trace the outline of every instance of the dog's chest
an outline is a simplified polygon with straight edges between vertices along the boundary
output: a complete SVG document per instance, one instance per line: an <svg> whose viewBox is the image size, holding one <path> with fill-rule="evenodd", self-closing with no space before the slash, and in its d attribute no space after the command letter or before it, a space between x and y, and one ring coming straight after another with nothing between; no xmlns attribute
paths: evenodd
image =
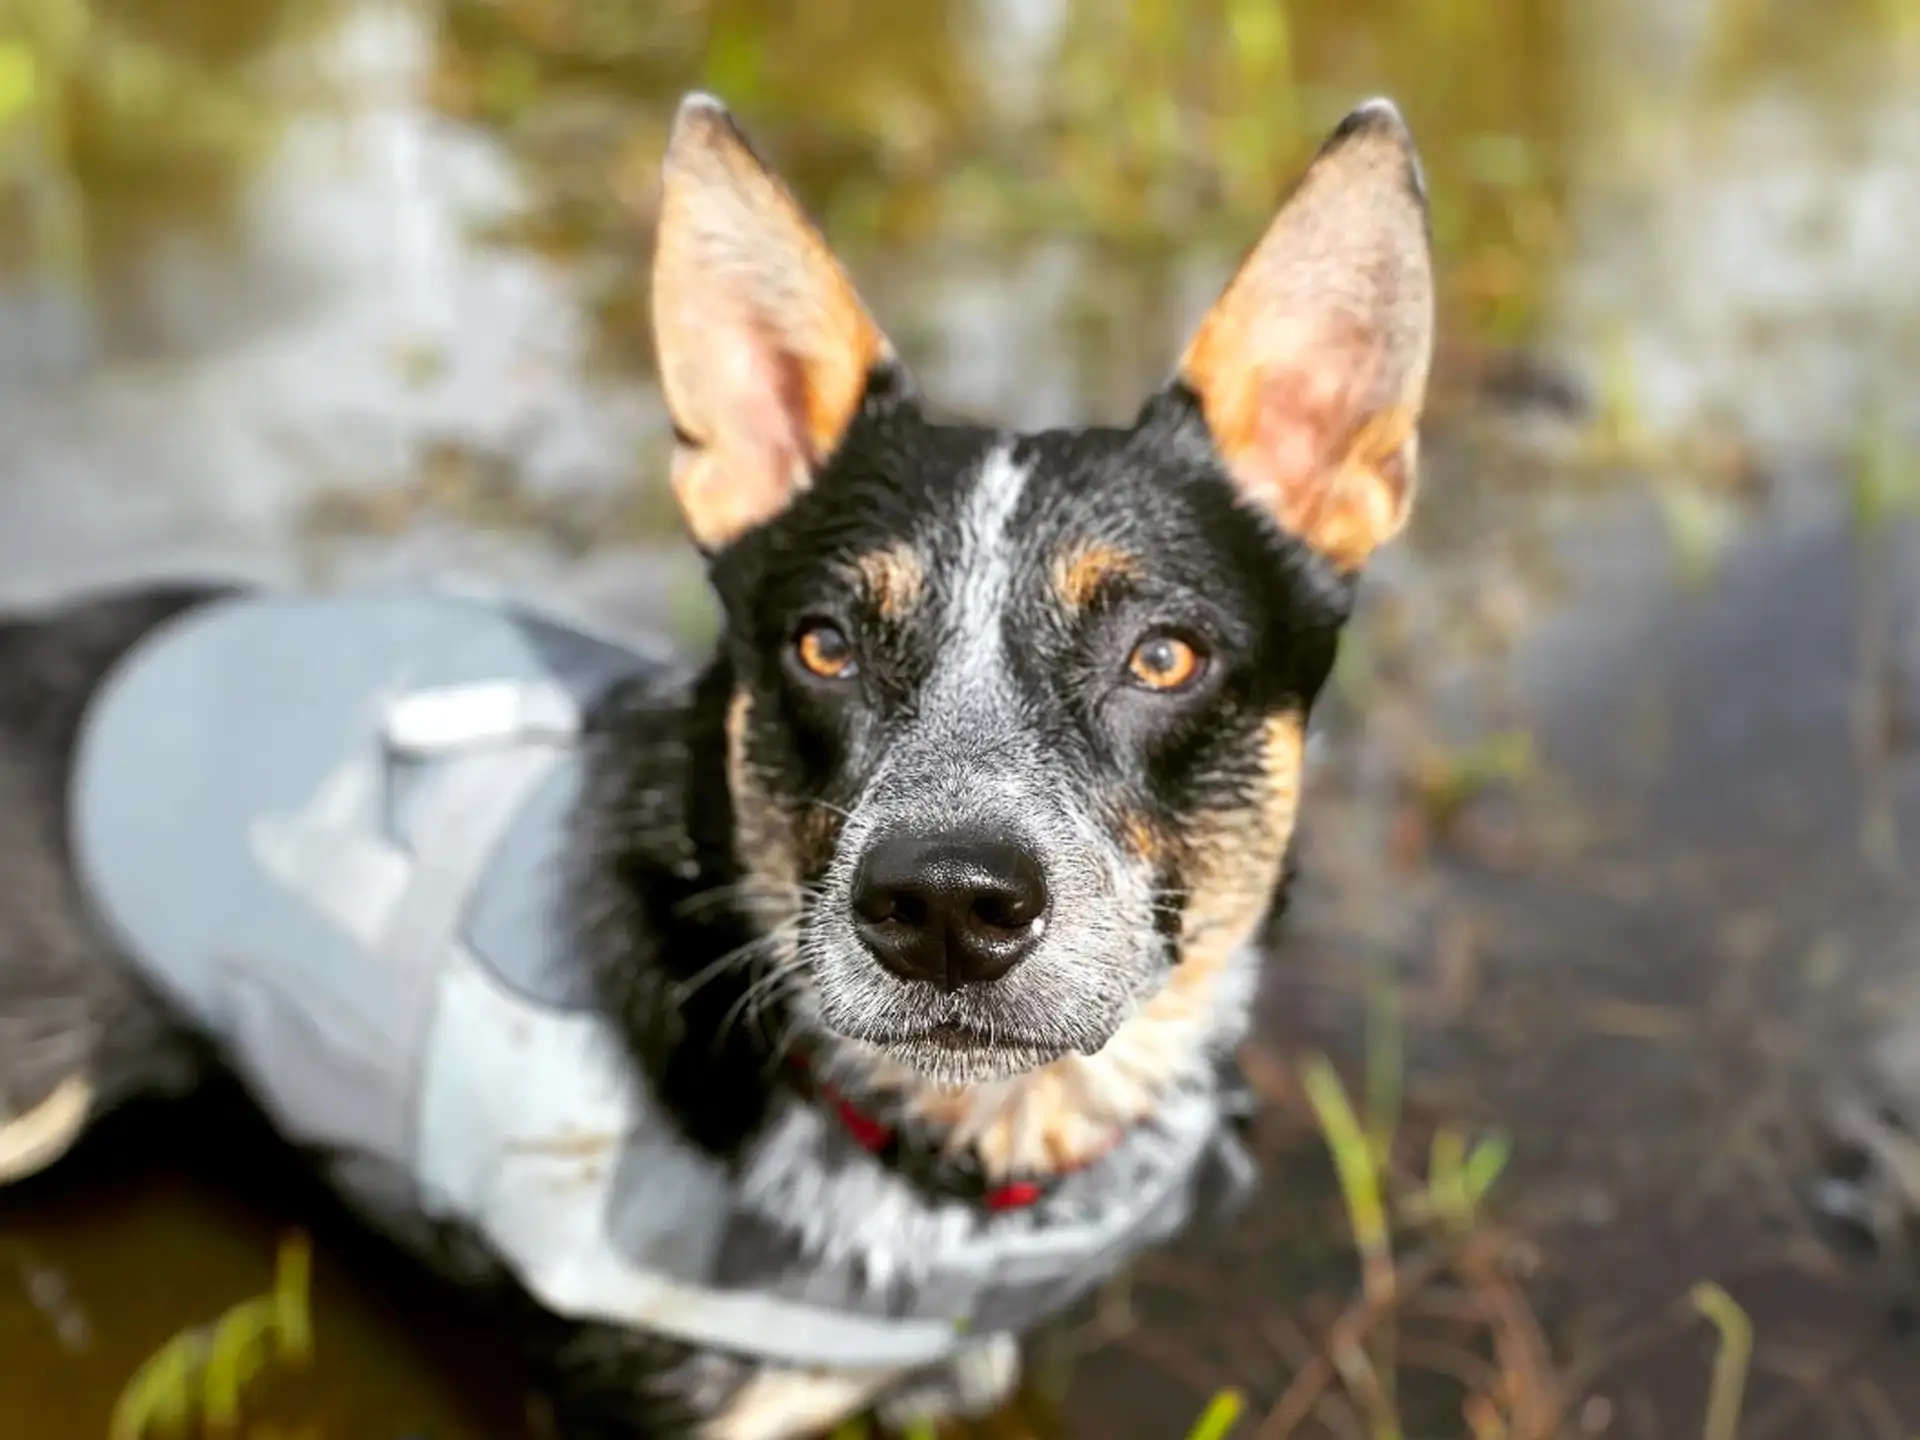
<svg viewBox="0 0 1920 1440"><path fill-rule="evenodd" d="M896 1171L875 1163L829 1112L797 1100L782 1108L741 1171L715 1279L838 1309L965 1326L974 1333L1026 1330L1057 1313L1135 1255L1172 1236L1190 1219L1197 1200L1196 1182L1219 1138L1214 1101L1209 1094L1172 1095L1151 1125L1142 1125L1099 1163L1069 1177L1031 1208L993 1213L972 1199L932 1195Z"/></svg>

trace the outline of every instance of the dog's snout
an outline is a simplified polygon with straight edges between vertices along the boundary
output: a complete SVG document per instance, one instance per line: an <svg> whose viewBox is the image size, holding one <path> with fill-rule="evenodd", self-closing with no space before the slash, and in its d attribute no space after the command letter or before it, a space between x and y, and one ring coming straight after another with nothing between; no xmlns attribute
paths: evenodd
<svg viewBox="0 0 1920 1440"><path fill-rule="evenodd" d="M1050 899L1038 858L1021 846L973 834L952 834L881 838L868 849L855 874L852 899L855 926L865 944L884 967L903 978L931 982L949 990L1000 979L1032 950L1044 926Z"/></svg>

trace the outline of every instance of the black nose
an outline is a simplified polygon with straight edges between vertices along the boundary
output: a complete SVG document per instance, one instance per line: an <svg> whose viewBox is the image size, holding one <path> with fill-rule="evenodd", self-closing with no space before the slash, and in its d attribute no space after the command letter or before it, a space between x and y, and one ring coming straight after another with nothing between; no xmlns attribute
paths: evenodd
<svg viewBox="0 0 1920 1440"><path fill-rule="evenodd" d="M947 989L999 979L1029 953L1040 936L1050 901L1039 862L1025 848L975 835L953 834L883 838L870 847L856 871L852 899L856 930L881 964L901 978L931 982Z"/></svg>

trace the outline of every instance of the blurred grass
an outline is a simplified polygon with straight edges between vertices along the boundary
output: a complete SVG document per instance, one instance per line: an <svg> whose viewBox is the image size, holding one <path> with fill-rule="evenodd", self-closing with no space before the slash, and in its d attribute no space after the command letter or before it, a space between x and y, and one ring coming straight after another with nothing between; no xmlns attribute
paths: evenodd
<svg viewBox="0 0 1920 1440"><path fill-rule="evenodd" d="M1312 1054L1299 1062L1299 1083L1333 1160L1361 1273L1360 1295L1327 1333L1323 1367L1302 1369L1272 1408L1260 1434L1282 1440L1313 1412L1321 1390L1336 1379L1345 1387L1372 1440L1398 1440L1406 1432L1397 1398L1400 1362L1396 1353L1395 1316L1405 1301L1451 1269L1470 1284L1487 1263L1482 1249L1504 1247L1481 1207L1508 1159L1505 1139L1488 1136L1469 1149L1463 1133L1444 1125L1435 1132L1427 1176L1411 1178L1395 1168L1399 1097L1370 1085L1368 1114L1357 1115L1331 1062ZM1544 1439L1550 1430L1538 1428L1544 1415L1558 1421L1556 1397L1536 1362L1545 1346L1531 1332L1522 1343L1496 1346L1537 1360L1505 1375L1494 1393L1467 1395L1468 1416L1478 1435L1484 1426L1471 1415L1498 1420L1497 1435ZM1383 1042L1399 1048L1397 1025L1369 1024L1368 1076L1399 1073L1399 1060L1384 1065L1375 1052ZM1395 1234L1402 1227L1424 1238L1424 1247L1407 1266L1396 1255ZM1389 1002L1382 986L1369 1007L1377 1016ZM1531 1319L1511 1318L1507 1323L1531 1329Z"/></svg>
<svg viewBox="0 0 1920 1440"><path fill-rule="evenodd" d="M1066 0L1057 29L1021 65L1007 59L973 5L950 0L903 8L838 2L795 9L765 0L690 0L668 7L618 7L599 0L449 0L435 92L444 109L497 130L521 151L541 192L513 234L556 253L634 255L673 101L694 84L714 89L740 113L836 240L856 261L920 244L985 248L996 255L1071 236L1148 274L1211 249L1223 265L1254 240L1321 136L1354 101L1387 90L1405 107L1425 150L1450 311L1462 332L1509 341L1534 327L1563 242L1559 164L1565 95L1555 81L1566 60L1556 4L1516 0L1497 18L1435 0L1369 0L1342 6L1251 0L1140 0L1132 5ZM602 310L619 337L645 337L640 287L613 267L603 277ZM629 175L621 191L638 218L615 203L605 180L617 170ZM644 365L644 344L628 344L622 357Z"/></svg>
<svg viewBox="0 0 1920 1440"><path fill-rule="evenodd" d="M1333 1162L1360 1271L1359 1292L1330 1325L1322 1326L1318 1351L1295 1374L1257 1429L1257 1440L1289 1440L1319 1412L1324 1393L1340 1385L1357 1424L1371 1440L1395 1440L1408 1432L1433 1433L1430 1412L1418 1427L1405 1423L1395 1399L1399 1377L1418 1367L1409 1360L1397 1365L1392 1343L1397 1315L1418 1312L1421 1294L1436 1289L1464 1296L1443 1310L1486 1331L1484 1361L1453 1342L1465 1373L1482 1372L1484 1383L1464 1388L1459 1420L1476 1440L1556 1440L1578 1395L1565 1392L1549 1345L1513 1275L1519 1245L1488 1208L1489 1195L1512 1155L1508 1141L1496 1132L1469 1145L1465 1132L1447 1123L1435 1128L1424 1177L1401 1166L1397 1148L1397 1094L1385 1097L1395 1112L1357 1111L1334 1065L1323 1055L1309 1054L1295 1066L1301 1095ZM1692 1307L1718 1330L1720 1341L1710 1376L1702 1440L1737 1440L1753 1345L1752 1325L1743 1309L1717 1284L1703 1280L1688 1292ZM1368 1024L1368 1046L1398 1042L1396 1027L1375 1019ZM1369 1076L1400 1071L1368 1052L1363 1067ZM1430 1337L1422 1337L1421 1362L1437 1353ZM1383 990L1376 987L1368 1008L1380 1012Z"/></svg>
<svg viewBox="0 0 1920 1440"><path fill-rule="evenodd" d="M1711 0L1707 15L1707 77L1721 94L1732 94L1764 82L1809 86L1842 86L1854 81L1852 62L1861 56L1920 38L1920 7L1907 0L1840 0L1814 7L1799 0Z"/></svg>
<svg viewBox="0 0 1920 1440"><path fill-rule="evenodd" d="M1904 519L1920 516L1920 447L1908 440L1892 420L1892 407L1885 396L1876 396L1863 412L1850 457L1850 491L1852 520L1857 536L1871 537Z"/></svg>
<svg viewBox="0 0 1920 1440"><path fill-rule="evenodd" d="M30 110L35 101L40 82L38 56L21 40L15 39L0 46L0 133Z"/></svg>
<svg viewBox="0 0 1920 1440"><path fill-rule="evenodd" d="M1746 1314L1723 1288L1707 1281L1696 1286L1691 1294L1694 1305L1716 1328L1722 1340L1714 1363L1703 1440L1737 1440L1743 1396L1752 1348L1752 1325Z"/></svg>
<svg viewBox="0 0 1920 1440"><path fill-rule="evenodd" d="M244 185L272 150L291 111L286 72L274 72L266 62L333 23L344 8L343 0L251 0L245 5L215 5L193 0L10 0L0 11L0 271L23 268L96 280L113 262L161 227L215 227L228 223Z"/></svg>
<svg viewBox="0 0 1920 1440"><path fill-rule="evenodd" d="M243 1392L256 1377L271 1366L298 1373L311 1367L314 1349L311 1307L312 1245L304 1233L285 1236L279 1248L273 1284L266 1293L236 1305L209 1324L189 1326L167 1342L130 1378L116 1403L109 1427L109 1440L139 1440L187 1433L197 1418L201 1432L212 1437L238 1435L243 1417Z"/></svg>
<svg viewBox="0 0 1920 1440"><path fill-rule="evenodd" d="M1245 1409L1244 1399L1237 1391L1225 1390L1215 1395L1188 1434L1187 1440L1225 1440L1237 1424Z"/></svg>

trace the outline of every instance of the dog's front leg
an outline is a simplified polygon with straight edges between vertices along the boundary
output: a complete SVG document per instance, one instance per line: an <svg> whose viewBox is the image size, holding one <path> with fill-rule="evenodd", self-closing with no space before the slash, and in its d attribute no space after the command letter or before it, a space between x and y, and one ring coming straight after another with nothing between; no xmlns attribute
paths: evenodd
<svg viewBox="0 0 1920 1440"><path fill-rule="evenodd" d="M12 824L19 817L0 814L0 849L13 857L0 883L0 1186L22 1179L50 1165L69 1149L92 1120L129 1094L185 1090L196 1068L190 1047L169 1022L160 1005L90 930L82 902L60 870L50 847L35 848L32 831L22 837ZM0 771L0 811L12 799L4 771Z"/></svg>
<svg viewBox="0 0 1920 1440"><path fill-rule="evenodd" d="M784 1368L721 1351L700 1349L638 1331L603 1325L572 1326L536 1358L536 1373L551 1405L558 1440L807 1440L860 1413L902 1376L899 1371L840 1371Z"/></svg>
<svg viewBox="0 0 1920 1440"><path fill-rule="evenodd" d="M698 1433L704 1440L809 1440L864 1412L899 1376L899 1372L767 1368L757 1371Z"/></svg>
<svg viewBox="0 0 1920 1440"><path fill-rule="evenodd" d="M751 1365L632 1329L601 1324L570 1325L544 1315L533 1321L535 1332L531 1359L535 1382L550 1406L557 1440L687 1440L700 1434L700 1427L751 1374Z"/></svg>
<svg viewBox="0 0 1920 1440"><path fill-rule="evenodd" d="M904 1429L909 1423L964 1418L976 1418L992 1413L1011 1399L1020 1381L1021 1361L1018 1339L1009 1333L981 1337L947 1363L907 1375L888 1390L876 1407L880 1418L892 1428Z"/></svg>

